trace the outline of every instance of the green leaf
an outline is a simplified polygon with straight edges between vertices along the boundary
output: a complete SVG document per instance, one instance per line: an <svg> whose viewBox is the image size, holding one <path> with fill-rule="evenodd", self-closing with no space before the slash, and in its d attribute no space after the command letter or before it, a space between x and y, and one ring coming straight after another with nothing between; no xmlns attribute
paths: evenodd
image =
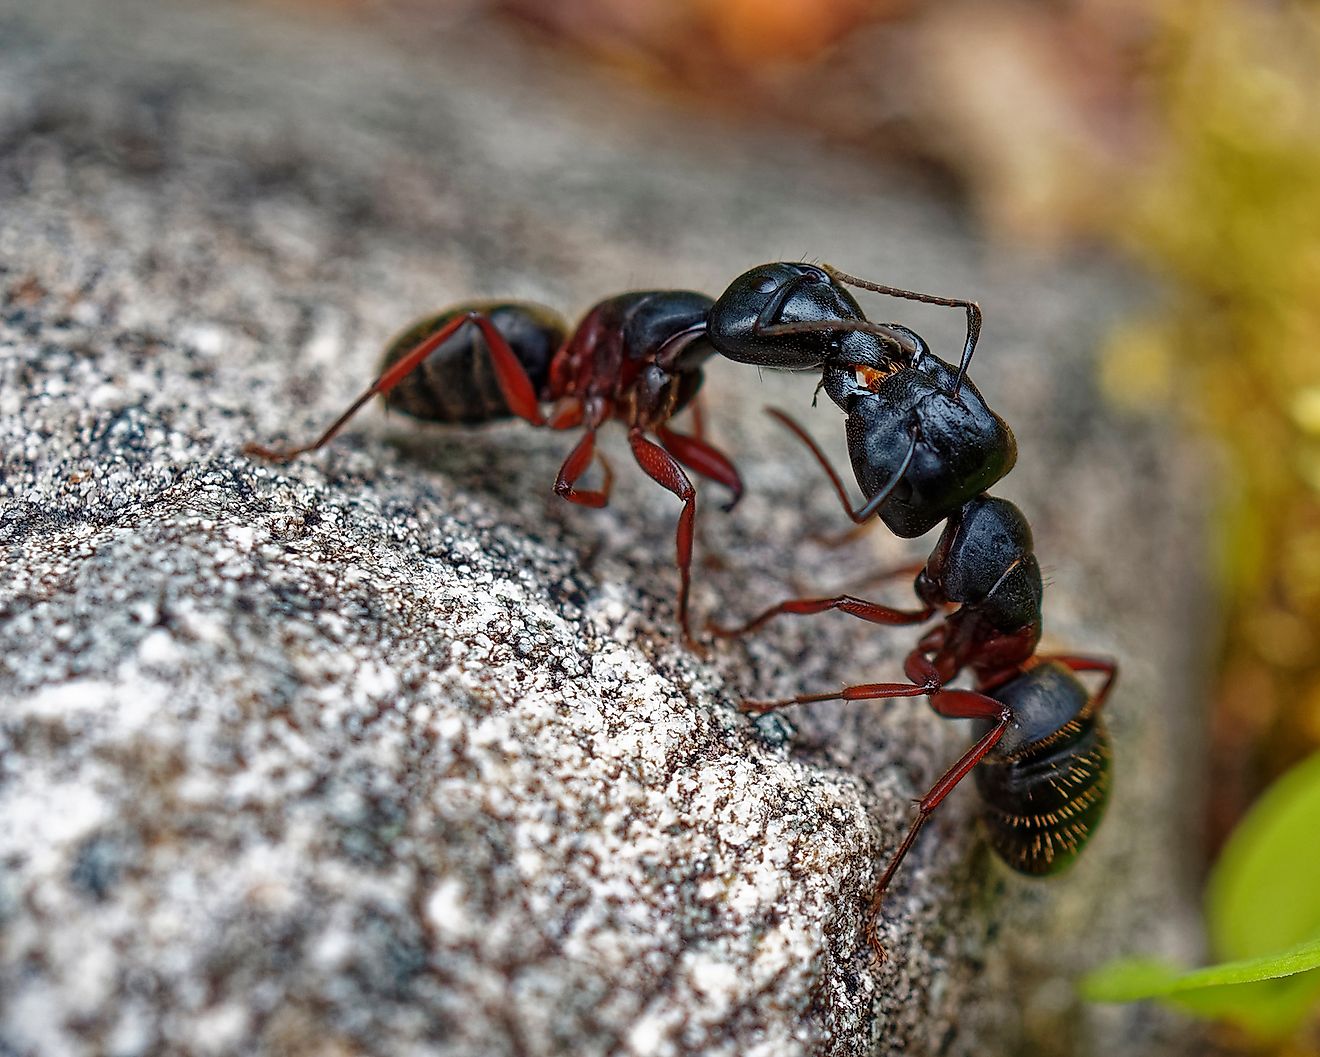
<svg viewBox="0 0 1320 1057"><path fill-rule="evenodd" d="M1126 1002L1155 998L1197 1015L1235 1021L1266 1039L1289 1035L1313 1008L1320 989L1320 940L1316 938L1282 953L1186 971L1156 960L1136 959L1113 962L1088 975L1080 987L1085 998L1097 1002Z"/></svg>
<svg viewBox="0 0 1320 1057"><path fill-rule="evenodd" d="M1131 959L1111 963L1090 974L1082 984L1083 995L1093 1002L1124 1002L1173 996L1188 992L1275 979L1320 969L1320 939L1314 939L1278 954L1236 961L1188 971L1153 959Z"/></svg>
<svg viewBox="0 0 1320 1057"><path fill-rule="evenodd" d="M1233 1020L1264 1037L1275 1038L1290 1034L1320 1003L1320 754L1286 774L1266 792L1235 832L1211 875L1207 896L1208 926L1214 951L1223 963L1189 971L1147 958L1114 962L1092 973L1082 984L1083 995L1094 1001L1117 1002L1158 999L1203 1016Z"/></svg>
<svg viewBox="0 0 1320 1057"><path fill-rule="evenodd" d="M1320 934L1320 754L1295 767L1270 787L1234 832L1212 872L1208 886L1207 913L1212 950L1219 959L1245 959L1284 950Z"/></svg>

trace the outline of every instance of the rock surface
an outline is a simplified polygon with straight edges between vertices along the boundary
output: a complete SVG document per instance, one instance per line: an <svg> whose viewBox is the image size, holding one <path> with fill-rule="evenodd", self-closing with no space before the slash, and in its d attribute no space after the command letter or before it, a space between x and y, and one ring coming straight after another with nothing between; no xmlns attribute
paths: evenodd
<svg viewBox="0 0 1320 1057"><path fill-rule="evenodd" d="M515 42L457 23L406 43L238 5L2 3L0 15L0 819L0 1054L70 1054L898 1054L1178 1052L1177 1023L1136 1010L1081 1010L1069 980L1108 954L1137 949L1185 953L1194 943L1189 859L1193 753L1172 753L1196 732L1188 691L1189 505L1158 427L1107 414L1092 391L1087 352L1125 297L1107 270L983 255L956 222L857 163L777 136L684 119L555 66ZM885 964L871 964L858 930L877 861L900 837L917 796L966 741L921 706L834 706L752 723L733 707L740 693L781 694L894 675L911 638L832 617L790 623L700 659L678 648L672 620L674 500L632 471L617 435L606 446L621 474L610 509L578 511L547 497L567 437L513 425L447 432L368 414L330 449L277 471L244 458L241 443L316 431L370 376L382 340L415 314L473 296L527 296L575 312L616 289L673 285L715 291L749 264L809 253L890 281L978 294L989 317L977 381L1017 430L1023 458L1003 490L1027 510L1052 579L1046 616L1060 643L1124 658L1114 711L1120 784L1108 825L1074 873L1045 886L1009 878L982 849L971 791L955 796L904 868L888 906ZM803 541L841 518L806 457L755 412L765 402L792 406L838 449L838 414L807 409L810 384L720 363L708 382L713 431L744 468L750 495L729 517L704 502L697 612L746 612L799 587L837 587L865 569L924 551L876 534L840 552ZM956 317L887 306L946 346L959 341Z"/></svg>

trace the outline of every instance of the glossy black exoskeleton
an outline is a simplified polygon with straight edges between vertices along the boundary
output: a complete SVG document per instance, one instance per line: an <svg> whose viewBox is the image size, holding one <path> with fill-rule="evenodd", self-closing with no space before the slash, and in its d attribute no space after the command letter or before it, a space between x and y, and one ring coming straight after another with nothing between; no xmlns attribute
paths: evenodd
<svg viewBox="0 0 1320 1057"><path fill-rule="evenodd" d="M1016 442L1006 422L989 408L974 384L965 380L955 394L957 375L952 367L929 352L923 339L904 328L896 328L908 335L916 351L905 360L892 362L885 371L830 366L823 369L822 388L847 416L845 433L854 474L868 502L852 518L864 522L874 511L894 534L908 539L924 534L975 495L980 494L1009 472L1016 461Z"/></svg>
<svg viewBox="0 0 1320 1057"><path fill-rule="evenodd" d="M710 336L718 351L731 360L774 369L812 370L828 366L881 368L895 356L909 358L918 352L912 332L903 326L868 321L847 287L863 289L906 300L965 309L968 322L963 355L950 391L956 395L965 377L979 336L982 315L976 302L940 296L874 283L825 266L791 262L779 262L755 267L735 279L715 303L711 311Z"/></svg>
<svg viewBox="0 0 1320 1057"><path fill-rule="evenodd" d="M684 503L675 533L679 575L678 618L685 637L691 643L688 614L696 493L683 467L728 487L736 503L743 486L732 461L704 440L698 417L692 436L672 430L669 419L693 403L702 380L702 364L716 352L738 361L782 368L841 367L883 368L912 353L905 329L867 322L845 283L939 304L971 304L869 284L814 265L772 262L739 275L719 299L684 290L630 292L601 300L571 329L555 312L534 304L506 301L471 302L419 319L388 343L378 377L315 442L285 450L250 444L248 453L280 463L327 444L368 400L379 394L391 408L426 421L471 425L514 416L553 429L581 428L585 431L560 468L553 490L570 502L599 508L607 503L613 476L602 458L604 480L599 490L576 487L594 460L596 429L613 418L625 424L634 457L645 472ZM969 311L968 360L974 340L973 305Z"/></svg>
<svg viewBox="0 0 1320 1057"><path fill-rule="evenodd" d="M974 771L990 845L1014 870L1034 876L1047 876L1063 870L1076 859L1103 815L1111 785L1109 737L1097 713L1099 704L1064 663L1045 660L990 692L1012 714L1012 723ZM991 721L981 720L978 731L983 737L992 731Z"/></svg>
<svg viewBox="0 0 1320 1057"><path fill-rule="evenodd" d="M906 610L885 606L851 595L787 600L735 629L714 628L723 637L743 634L782 614L807 615L835 609L876 624L919 624L944 611L944 619L920 639L903 664L909 682L863 684L775 701L743 701L742 710L756 714L791 705L832 700L868 700L928 696L933 711L945 718L967 718L979 721L979 739L919 800L916 817L881 877L868 914L867 937L879 951L876 929L884 892L928 817L961 780L976 767L991 846L1013 869L1036 876L1057 872L1075 859L1101 818L1109 787L1109 745L1099 714L1118 672L1113 661L1076 656L1043 657L1035 653L1041 634L1042 582L1029 528L1019 509L1007 501L982 494L966 503L950 520L914 583L922 608ZM1091 696L1073 672L1096 672L1105 676L1101 688ZM965 669L974 673L973 690L952 689L947 685Z"/></svg>
<svg viewBox="0 0 1320 1057"><path fill-rule="evenodd" d="M410 373L382 395L386 407L420 420L453 424L473 425L516 416L503 392L496 367L479 326L459 327ZM543 306L528 302L491 301L471 303L418 319L394 337L385 347L379 367L383 374L408 355L418 345L471 311L484 315L504 339L540 399L548 390L551 361L567 336L567 326L558 314Z"/></svg>
<svg viewBox="0 0 1320 1057"><path fill-rule="evenodd" d="M553 490L570 502L599 508L607 503L613 474L603 460L604 480L600 489L579 489L576 484L594 461L596 429L613 418L625 423L633 455L645 473L684 502L675 535L679 576L678 618L685 637L690 639L688 613L696 493L682 466L727 486L735 503L743 490L740 477L730 460L701 437L673 431L668 421L694 401L702 380L702 364L715 352L705 333L713 299L697 292L680 291L636 291L601 300L572 330L556 313L539 305L506 301L472 302L417 320L386 345L379 376L317 440L285 451L250 444L245 451L278 463L325 445L372 396L381 395L389 407L425 421L472 424L513 417L556 430L582 427L585 431L560 468Z"/></svg>
<svg viewBox="0 0 1320 1057"><path fill-rule="evenodd" d="M996 683L1001 672L1018 670L1034 653L1041 634L1043 585L1030 528L1022 512L1009 501L983 494L968 501L949 519L924 567L917 574L913 589L932 614L948 607L956 607L931 634L942 637L931 659L942 682L950 681L962 670L969 669L988 686Z"/></svg>
<svg viewBox="0 0 1320 1057"><path fill-rule="evenodd" d="M927 696L937 715L978 720L979 739L920 799L916 817L882 875L868 915L867 936L879 950L876 928L883 894L928 817L949 792L980 763L978 778L991 845L1012 868L1035 876L1055 872L1074 860L1102 815L1109 786L1109 749L1099 714L1118 672L1113 661L1075 656L1042 657L1036 653L1041 633L1042 580L1029 525L1016 505L983 492L1012 468L1016 450L1012 434L968 381L958 387L954 370L931 354L922 339L908 331L911 356L896 355L879 367L823 364L824 389L847 416L846 433L854 474L867 499L854 511L840 479L808 433L781 412L772 412L808 445L829 476L848 515L859 524L877 513L898 536L915 536L948 519L938 541L913 584L920 608L895 609L853 595L792 599L776 605L738 628L713 628L725 638L743 634L780 615L838 610L877 624L913 625L942 614L943 620L922 637L903 663L908 682L874 683L776 701L744 701L743 710L757 714L788 705L834 700L864 700ZM1096 672L1105 678L1092 696L1073 673ZM949 688L963 670L973 673L973 689Z"/></svg>
<svg viewBox="0 0 1320 1057"><path fill-rule="evenodd" d="M853 296L832 272L810 264L780 262L759 266L736 278L712 306L709 325L710 340L723 356L735 361L779 370L814 370L828 363L879 366L892 354L904 352L903 338L893 327L868 321Z"/></svg>

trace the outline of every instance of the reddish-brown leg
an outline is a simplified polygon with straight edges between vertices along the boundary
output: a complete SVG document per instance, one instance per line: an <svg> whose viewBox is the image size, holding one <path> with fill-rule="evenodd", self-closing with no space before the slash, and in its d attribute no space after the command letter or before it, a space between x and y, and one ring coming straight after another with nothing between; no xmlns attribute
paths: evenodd
<svg viewBox="0 0 1320 1057"><path fill-rule="evenodd" d="M927 561L923 560L908 562L901 565L872 570L863 574L854 581L852 585L853 589L859 589L870 586L901 578L914 578L926 567Z"/></svg>
<svg viewBox="0 0 1320 1057"><path fill-rule="evenodd" d="M1105 675L1103 683L1088 705L1088 712L1093 715L1103 707L1116 681L1118 673L1117 662L1109 658L1097 658L1074 655L1051 655L1039 657L1040 661L1057 661L1075 672L1099 672Z"/></svg>
<svg viewBox="0 0 1320 1057"><path fill-rule="evenodd" d="M878 683L849 686L839 691L799 695L786 699L763 701L746 699L739 703L739 710L749 715L758 715L794 705L837 700L852 701L924 696L932 692L932 687L907 683Z"/></svg>
<svg viewBox="0 0 1320 1057"><path fill-rule="evenodd" d="M704 402L700 392L692 400L690 406L692 425L692 435L699 440L705 440L705 423Z"/></svg>
<svg viewBox="0 0 1320 1057"><path fill-rule="evenodd" d="M846 593L852 594L889 581L901 578L914 579L918 572L924 569L929 559L918 561L910 561L898 566L885 567L868 571L850 580L844 589ZM795 577L790 577L794 590L804 595L811 589Z"/></svg>
<svg viewBox="0 0 1320 1057"><path fill-rule="evenodd" d="M912 436L910 446L903 461L887 483L860 507L854 510L844 484L824 453L807 431L786 413L775 408L766 408L768 413L792 432L806 445L827 475L848 517L858 526L863 525L876 513L905 474L915 453L917 436ZM832 545L848 542L858 534L858 530L853 530L839 537L824 538L820 541Z"/></svg>
<svg viewBox="0 0 1320 1057"><path fill-rule="evenodd" d="M582 424L585 418L585 410L582 400L576 397L571 397L563 400L554 408L547 423L548 427L553 430L562 430L574 428Z"/></svg>
<svg viewBox="0 0 1320 1057"><path fill-rule="evenodd" d="M590 465L594 456L595 432L589 429L582 437L561 466L554 488L556 494L573 503L599 509L607 504L613 480L612 470L602 456L600 460L604 476L602 488L598 490L578 490L574 486Z"/></svg>
<svg viewBox="0 0 1320 1057"><path fill-rule="evenodd" d="M854 332L868 333L879 337L891 348L910 357L918 351L910 337L888 325L865 320L810 320L766 325L759 322L752 327L757 336L768 337L813 333L840 334ZM879 366L873 362L865 366Z"/></svg>
<svg viewBox="0 0 1320 1057"><path fill-rule="evenodd" d="M874 521L863 521L842 532L834 533L822 533L814 534L809 537L811 541L828 548L840 548L848 545L865 536L871 529L875 523Z"/></svg>
<svg viewBox="0 0 1320 1057"><path fill-rule="evenodd" d="M275 462L286 462L301 454L321 448L337 435L346 423L374 396L387 394L407 376L419 367L432 352L468 322L480 328L490 350L499 386L511 411L534 425L544 425L545 421L540 411L534 387L526 371L503 337L486 316L476 312L470 312L455 318L424 340L381 375L314 441L306 445L290 449L273 449L253 443L243 446L244 453Z"/></svg>
<svg viewBox="0 0 1320 1057"><path fill-rule="evenodd" d="M794 705L836 700L850 701L916 697L938 694L943 685L934 667L927 658L915 652L909 655L905 663L905 673L911 682L863 684L845 687L839 691L800 695L787 699L766 701L744 700L738 705L741 712L755 715ZM949 691L956 694L962 691Z"/></svg>
<svg viewBox="0 0 1320 1057"><path fill-rule="evenodd" d="M867 940L878 957L883 958L884 954L877 932L877 925L885 893L899 866L913 845L919 832L935 809L1002 737L1012 720L1012 713L1005 705L982 694L964 690L951 690L932 695L931 705L938 714L946 718L974 718L995 720L996 724L956 761L917 803L917 814L903 840L884 870L868 908L865 927Z"/></svg>
<svg viewBox="0 0 1320 1057"><path fill-rule="evenodd" d="M827 457L807 431L788 414L776 408L765 408L766 413L778 421L796 435L801 442L810 450L828 477L845 511L851 519L856 520L851 501L842 480L830 463Z"/></svg>
<svg viewBox="0 0 1320 1057"><path fill-rule="evenodd" d="M729 638L738 637L756 630L775 617L784 614L808 615L837 610L873 623L896 626L922 623L934 614L934 607L928 606L919 610L905 610L884 606L847 594L828 598L808 598L790 599L771 607L741 626L731 628L708 621L707 628L719 637Z"/></svg>
<svg viewBox="0 0 1320 1057"><path fill-rule="evenodd" d="M730 501L722 508L726 512L732 510L741 497L744 487L738 471L729 458L712 446L697 437L677 433L664 426L659 426L656 432L664 448L689 469L728 488L732 494Z"/></svg>
<svg viewBox="0 0 1320 1057"><path fill-rule="evenodd" d="M691 647L696 644L690 631L688 609L695 516L696 494L691 482L670 453L645 438L640 428L635 427L630 430L629 441L636 460L647 475L682 500L684 505L679 517L676 530L676 561L680 576L680 587L677 605L679 622L684 640Z"/></svg>

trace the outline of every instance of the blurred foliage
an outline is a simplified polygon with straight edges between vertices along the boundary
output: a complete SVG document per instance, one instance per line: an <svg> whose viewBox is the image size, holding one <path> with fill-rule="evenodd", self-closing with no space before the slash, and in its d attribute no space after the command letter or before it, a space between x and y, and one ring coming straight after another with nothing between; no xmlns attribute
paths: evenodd
<svg viewBox="0 0 1320 1057"><path fill-rule="evenodd" d="M943 187L956 186L997 230L1039 241L1063 236L1093 219L1144 144L1147 125L1137 71L1146 53L1157 10L1143 0L1075 0L1064 5L1011 0L640 0L489 0L494 7L669 95L686 95L694 105L736 112L749 121L774 119L811 136L828 135L935 177Z"/></svg>
<svg viewBox="0 0 1320 1057"><path fill-rule="evenodd" d="M531 0L495 0L497 5L557 34L569 37L604 56L667 78L706 84L730 80L781 62L808 62L820 57L821 51L864 23L898 14L911 6L910 0L670 0L664 4L640 0L564 0L551 4Z"/></svg>
<svg viewBox="0 0 1320 1057"><path fill-rule="evenodd" d="M1111 964L1093 974L1082 988L1092 1001L1121 1002L1157 998L1198 1015L1231 1021L1263 1039L1287 1039L1320 1011L1320 831L1320 753L1278 780L1236 829L1210 876L1207 901L1207 923L1213 954L1227 963L1185 972L1157 961L1135 960Z"/></svg>
<svg viewBox="0 0 1320 1057"><path fill-rule="evenodd" d="M1166 137L1160 160L1141 175L1133 205L1119 213L1112 226L1120 239L1156 272L1171 279L1166 314L1134 325L1113 336L1106 362L1107 389L1115 399L1161 397L1223 441L1217 473L1222 517L1217 518L1216 558L1227 609L1213 743L1214 830L1221 834L1271 776L1320 745L1320 6L1300 3L1253 4L1202 0L1172 5L1159 69Z"/></svg>

